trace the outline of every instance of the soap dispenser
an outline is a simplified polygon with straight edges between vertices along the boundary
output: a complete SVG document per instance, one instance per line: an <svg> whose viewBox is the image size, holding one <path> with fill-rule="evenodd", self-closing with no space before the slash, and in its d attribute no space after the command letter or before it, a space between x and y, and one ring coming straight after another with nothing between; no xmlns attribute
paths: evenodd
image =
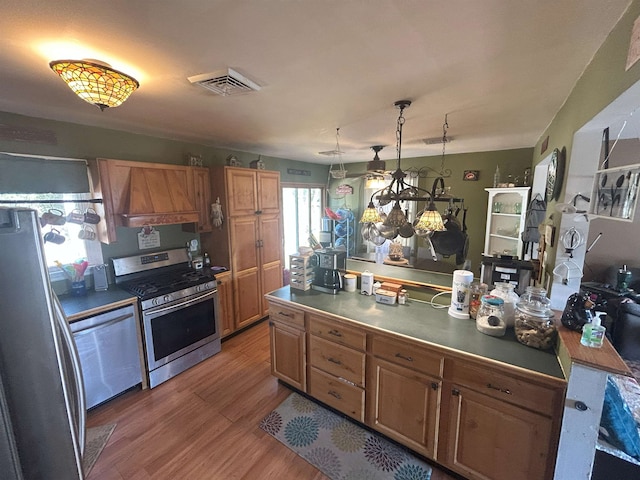
<svg viewBox="0 0 640 480"><path fill-rule="evenodd" d="M604 342L604 338L606 329L605 327L601 325L601 316L597 315L590 323L586 323L583 327L582 335L581 340L581 344L587 346L597 348L601 348Z"/></svg>

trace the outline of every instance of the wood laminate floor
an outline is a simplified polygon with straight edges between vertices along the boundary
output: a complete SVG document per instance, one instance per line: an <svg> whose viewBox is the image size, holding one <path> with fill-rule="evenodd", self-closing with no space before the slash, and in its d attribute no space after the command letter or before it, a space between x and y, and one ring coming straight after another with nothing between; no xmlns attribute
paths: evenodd
<svg viewBox="0 0 640 480"><path fill-rule="evenodd" d="M117 423L117 427L89 475L88 480L139 480L188 479L192 480L245 479L280 479L323 480L329 478L258 427L260 420L281 403L292 392L270 375L268 322L263 322L223 343L222 352L151 390L127 392L88 413L88 426ZM432 480L455 480L452 476L434 467Z"/></svg>

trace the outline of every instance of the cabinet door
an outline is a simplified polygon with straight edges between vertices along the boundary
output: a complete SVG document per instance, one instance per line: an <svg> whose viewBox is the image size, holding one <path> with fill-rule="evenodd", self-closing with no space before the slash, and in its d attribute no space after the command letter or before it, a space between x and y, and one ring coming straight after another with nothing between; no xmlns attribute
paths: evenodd
<svg viewBox="0 0 640 480"><path fill-rule="evenodd" d="M441 382L432 377L385 361L371 356L372 381L368 385L367 392L371 423L374 428L429 458L435 458L435 452L441 388Z"/></svg>
<svg viewBox="0 0 640 480"><path fill-rule="evenodd" d="M224 272L224 273L216 275L218 294L219 306L220 324L221 336L224 337L228 335L234 331L234 318L233 291L231 277L231 272Z"/></svg>
<svg viewBox="0 0 640 480"><path fill-rule="evenodd" d="M249 216L229 219L229 236L231 244L231 270L235 273L239 273L251 268L258 268L259 264L258 253L259 241L258 243L257 216Z"/></svg>
<svg viewBox="0 0 640 480"><path fill-rule="evenodd" d="M550 478L553 470L554 459L550 459L550 452L555 452L554 443L551 438L552 422L549 418L503 402L460 386L454 385L451 392L447 450L445 465L471 479L502 480L524 480Z"/></svg>
<svg viewBox="0 0 640 480"><path fill-rule="evenodd" d="M262 212L262 214L276 214L280 212L280 176L279 172L269 171L257 171L257 173L258 210Z"/></svg>
<svg viewBox="0 0 640 480"><path fill-rule="evenodd" d="M261 280L262 316L267 315L268 311L268 303L264 295L265 294L282 287L283 281L283 277L282 264L278 261L267 264L263 264L261 271Z"/></svg>
<svg viewBox="0 0 640 480"><path fill-rule="evenodd" d="M297 329L279 322L270 320L271 360L271 373L292 386L306 392L305 337L304 330Z"/></svg>
<svg viewBox="0 0 640 480"><path fill-rule="evenodd" d="M280 224L280 217L276 215L264 215L264 214L259 217L260 230L259 235L260 241L261 260L263 264L272 263L277 261L282 263L282 255L283 245Z"/></svg>
<svg viewBox="0 0 640 480"><path fill-rule="evenodd" d="M260 271L256 268L252 268L234 274L234 280L233 280L235 300L235 329L242 328L265 316L267 312L264 308L260 285Z"/></svg>
<svg viewBox="0 0 640 480"><path fill-rule="evenodd" d="M198 212L198 232L210 232L212 229L212 225L210 211L211 200L210 185L210 176L208 168L200 168L194 167L193 170L196 208Z"/></svg>
<svg viewBox="0 0 640 480"><path fill-rule="evenodd" d="M505 254L520 258L522 250L521 234L523 230L527 206L529 187L516 188L496 188L486 189L489 193L484 254L488 256L494 256Z"/></svg>
<svg viewBox="0 0 640 480"><path fill-rule="evenodd" d="M230 168L225 168L228 209L228 213L229 217L244 215L254 215L258 209L256 190L256 178L255 171L238 168Z"/></svg>

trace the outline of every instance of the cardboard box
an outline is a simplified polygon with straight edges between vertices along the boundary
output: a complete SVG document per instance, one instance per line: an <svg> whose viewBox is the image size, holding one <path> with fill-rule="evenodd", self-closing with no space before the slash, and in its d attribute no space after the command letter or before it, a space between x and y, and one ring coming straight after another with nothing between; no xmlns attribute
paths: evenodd
<svg viewBox="0 0 640 480"><path fill-rule="evenodd" d="M389 282L383 282L380 287L384 290L393 292L396 294L402 289L402 285L400 284L393 283Z"/></svg>
<svg viewBox="0 0 640 480"><path fill-rule="evenodd" d="M395 304L396 300L396 293L391 291L386 290L379 288L375 294L376 302L386 304Z"/></svg>

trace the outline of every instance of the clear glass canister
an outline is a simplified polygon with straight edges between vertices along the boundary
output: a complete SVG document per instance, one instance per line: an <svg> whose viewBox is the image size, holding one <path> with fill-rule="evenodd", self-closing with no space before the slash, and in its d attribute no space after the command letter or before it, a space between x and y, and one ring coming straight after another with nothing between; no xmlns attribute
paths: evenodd
<svg viewBox="0 0 640 480"><path fill-rule="evenodd" d="M491 295L483 295L481 298L481 303L476 316L476 329L482 333L493 336L503 336L506 331L506 323L504 319L504 300L498 297Z"/></svg>
<svg viewBox="0 0 640 480"><path fill-rule="evenodd" d="M489 293L492 295L504 299L504 311L505 321L508 327L514 327L515 315L516 306L520 299L517 293L514 291L515 287L513 284L506 282L499 282L494 285L494 289Z"/></svg>
<svg viewBox="0 0 640 480"><path fill-rule="evenodd" d="M554 344L557 334L549 299L546 296L546 290L543 288L529 286L518 302L517 307L515 323L515 332L517 340L521 343L528 346L540 349L550 349Z"/></svg>
<svg viewBox="0 0 640 480"><path fill-rule="evenodd" d="M481 304L481 297L487 293L488 287L486 283L473 282L470 287L469 310L469 314L471 318L476 319L477 313L479 308Z"/></svg>

